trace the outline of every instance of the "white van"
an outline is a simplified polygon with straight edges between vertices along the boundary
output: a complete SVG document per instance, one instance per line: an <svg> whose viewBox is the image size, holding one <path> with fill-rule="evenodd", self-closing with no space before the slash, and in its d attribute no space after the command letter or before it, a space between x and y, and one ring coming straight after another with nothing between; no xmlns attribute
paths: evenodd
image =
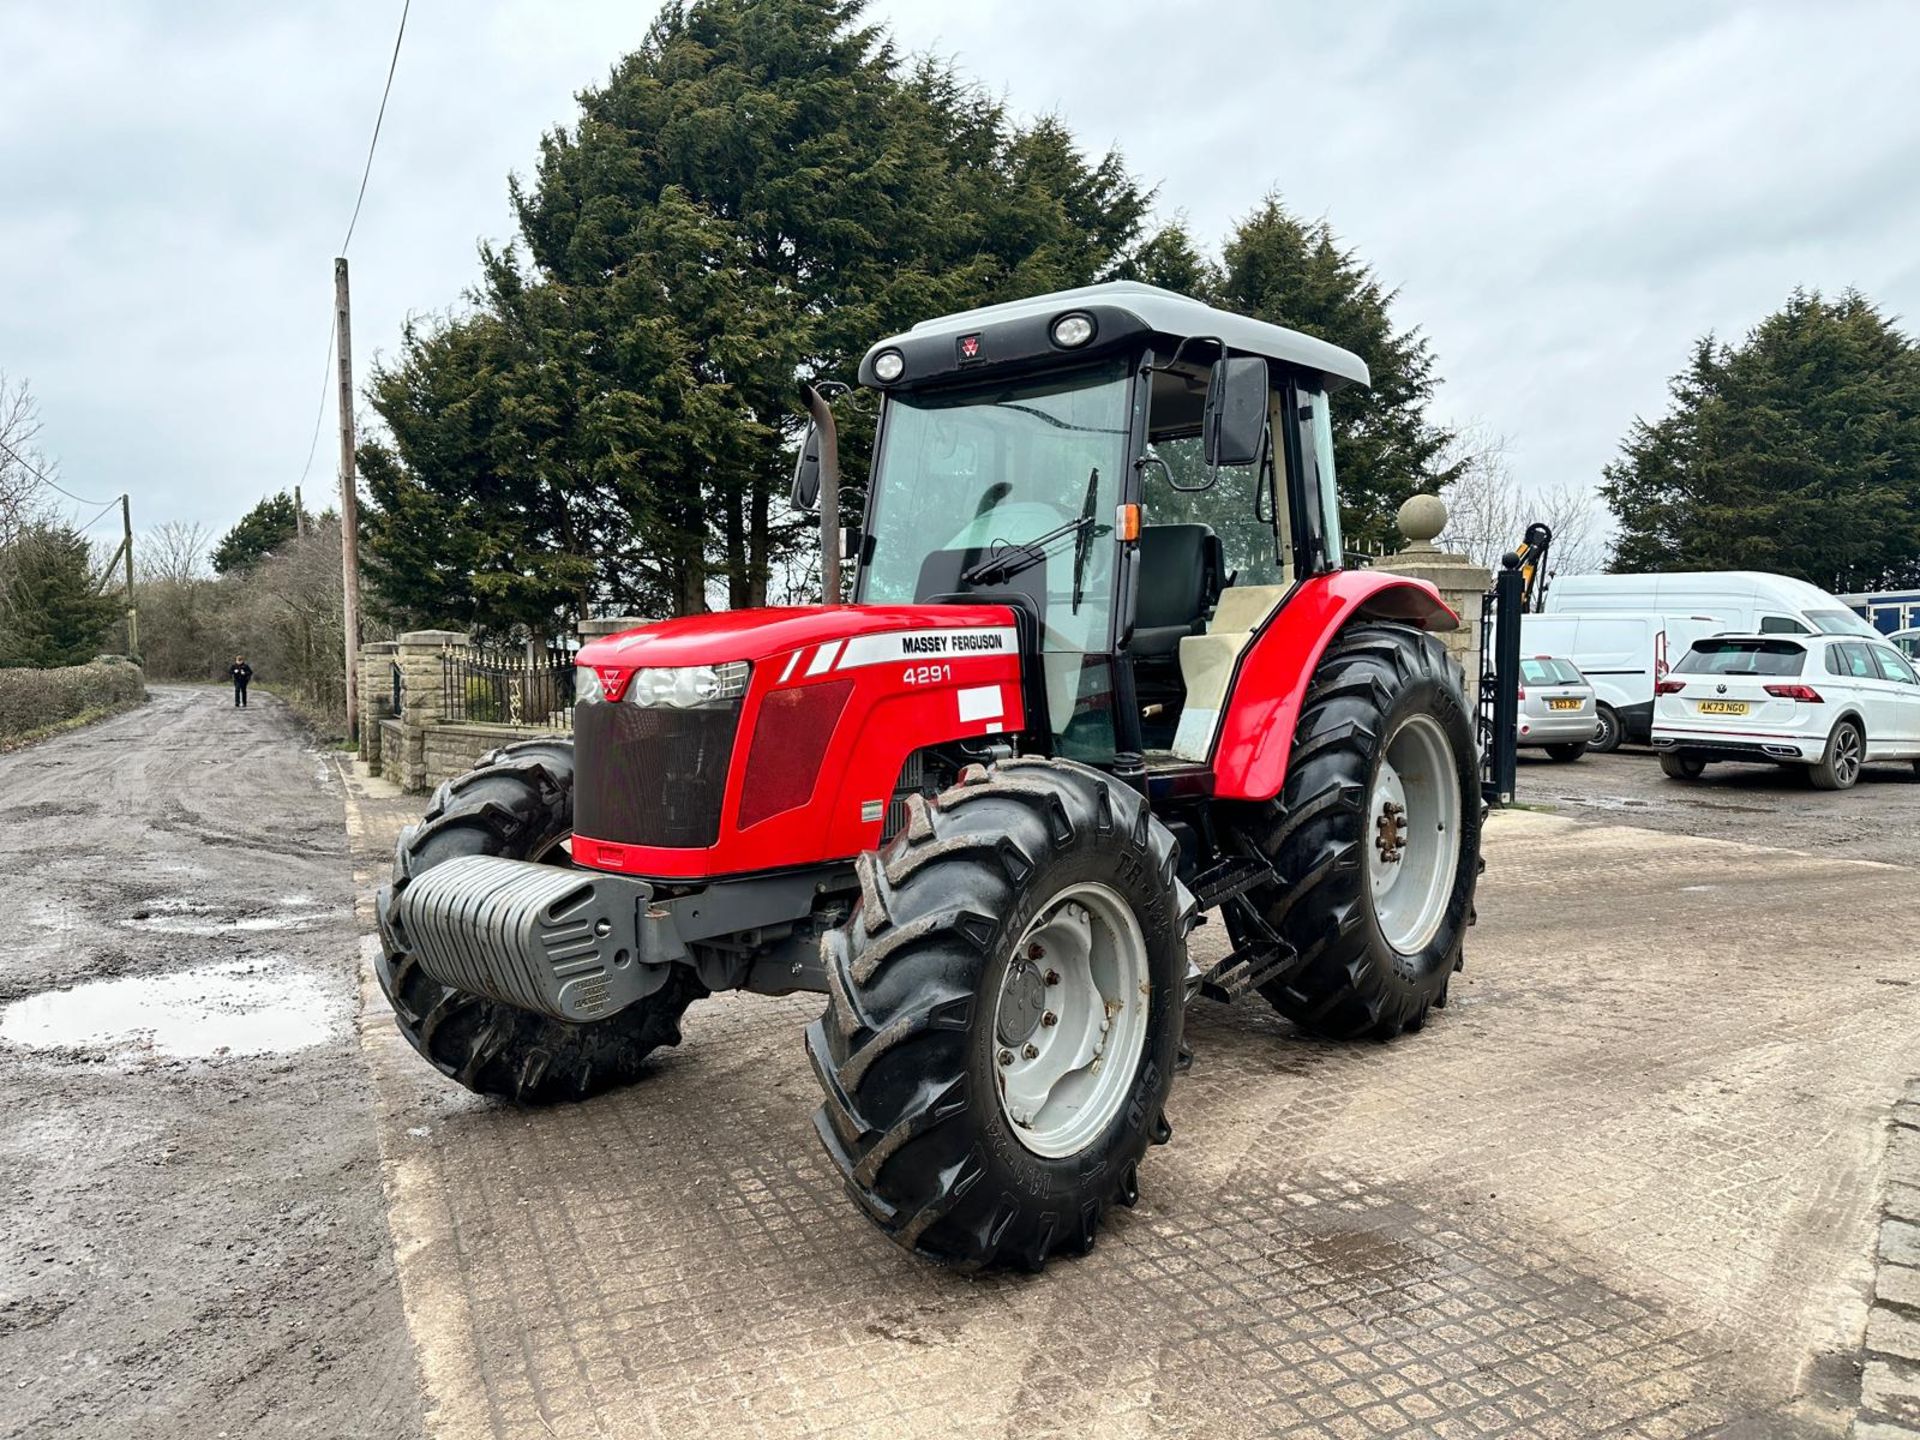
<svg viewBox="0 0 1920 1440"><path fill-rule="evenodd" d="M1809 583L1765 572L1723 571L1555 577L1547 590L1544 612L1550 615L1613 613L1709 614L1723 619L1726 632L1747 634L1802 634L1815 633L1877 635L1873 628L1839 598Z"/></svg>
<svg viewBox="0 0 1920 1440"><path fill-rule="evenodd" d="M1685 654L1695 639L1736 628L1717 615L1613 612L1581 615L1532 614L1522 615L1521 656L1545 656L1571 661L1595 690L1598 729L1588 748L1601 752L1612 751L1625 739L1644 744L1650 741L1656 682L1667 674L1670 660Z"/></svg>

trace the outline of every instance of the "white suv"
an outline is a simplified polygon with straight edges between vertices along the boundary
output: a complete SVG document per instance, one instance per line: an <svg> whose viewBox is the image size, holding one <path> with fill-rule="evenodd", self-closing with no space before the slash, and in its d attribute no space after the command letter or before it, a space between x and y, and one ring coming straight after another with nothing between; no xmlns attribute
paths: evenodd
<svg viewBox="0 0 1920 1440"><path fill-rule="evenodd" d="M1676 779L1697 780L1710 760L1809 765L1812 783L1826 790L1853 786L1865 761L1911 759L1920 770L1920 675L1893 646L1871 639L1840 635L1721 635L1697 641L1657 686L1651 739L1667 775Z"/></svg>

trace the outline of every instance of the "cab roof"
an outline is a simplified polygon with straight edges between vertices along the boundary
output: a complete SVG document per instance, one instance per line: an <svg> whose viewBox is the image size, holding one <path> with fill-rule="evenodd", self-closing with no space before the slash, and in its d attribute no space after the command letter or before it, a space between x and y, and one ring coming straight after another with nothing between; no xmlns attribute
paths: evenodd
<svg viewBox="0 0 1920 1440"><path fill-rule="evenodd" d="M1347 383L1370 384L1370 372L1365 362L1347 350L1293 330L1216 308L1163 288L1130 281L1114 281L985 306L921 322L904 335L890 337L870 347L860 369L867 374L873 356L882 350L900 346L905 340L963 336L1000 322L1049 317L1083 308L1099 307L1128 315L1149 331L1176 339L1218 338L1230 351L1269 358L1323 374L1329 391Z"/></svg>

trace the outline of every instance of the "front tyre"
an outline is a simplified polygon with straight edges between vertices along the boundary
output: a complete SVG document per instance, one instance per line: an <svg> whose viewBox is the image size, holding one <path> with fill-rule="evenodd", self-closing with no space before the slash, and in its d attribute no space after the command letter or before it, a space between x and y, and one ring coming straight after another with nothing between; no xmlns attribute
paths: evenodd
<svg viewBox="0 0 1920 1440"><path fill-rule="evenodd" d="M679 966L665 987L606 1019L584 1024L564 1022L444 985L424 972L394 920L396 899L418 874L457 856L478 854L538 863L569 864L563 843L573 829L573 751L570 739L523 741L489 753L472 771L438 788L420 825L408 828L398 844L392 883L380 891L377 905L382 946L375 973L407 1041L438 1070L474 1092L532 1105L582 1099L637 1079L651 1051L680 1042L679 1020L689 1002L706 993L690 970Z"/></svg>
<svg viewBox="0 0 1920 1440"><path fill-rule="evenodd" d="M1480 863L1482 808L1471 720L1457 669L1437 639L1405 624L1360 623L1341 631L1322 657L1300 711L1284 790L1276 802L1235 808L1224 817L1246 843L1264 855L1282 880L1250 894L1294 958L1291 970L1261 987L1277 1010L1313 1032L1337 1038L1390 1037L1422 1027L1431 1007L1444 1005L1450 976L1460 965ZM1227 919L1237 944L1255 940L1230 908Z"/></svg>
<svg viewBox="0 0 1920 1440"><path fill-rule="evenodd" d="M1544 748L1551 760L1561 763L1567 763L1579 760L1586 754L1589 747L1587 742L1549 744Z"/></svg>
<svg viewBox="0 0 1920 1440"><path fill-rule="evenodd" d="M1010 1262L1038 1270L1053 1254L1090 1249L1106 1211L1137 1198L1136 1167L1148 1147L1171 1134L1162 1115L1179 1049L1186 964L1186 918L1175 874L1175 842L1134 790L1106 775L1067 761L1030 759L972 768L932 803L911 799L908 825L881 852L860 858L861 898L847 924L823 938L829 1005L807 1032L809 1054L824 1093L815 1128L855 1199L893 1240L922 1255L966 1268Z"/></svg>

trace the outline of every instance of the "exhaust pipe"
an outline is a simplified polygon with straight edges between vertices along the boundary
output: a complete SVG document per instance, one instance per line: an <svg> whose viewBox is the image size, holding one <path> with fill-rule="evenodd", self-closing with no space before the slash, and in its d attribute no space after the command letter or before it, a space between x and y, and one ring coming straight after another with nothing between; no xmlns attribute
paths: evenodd
<svg viewBox="0 0 1920 1440"><path fill-rule="evenodd" d="M814 426L818 455L820 532L823 598L829 604L839 603L841 596L841 532L837 454L837 435L831 409L818 389L811 384L803 386L805 404Z"/></svg>

